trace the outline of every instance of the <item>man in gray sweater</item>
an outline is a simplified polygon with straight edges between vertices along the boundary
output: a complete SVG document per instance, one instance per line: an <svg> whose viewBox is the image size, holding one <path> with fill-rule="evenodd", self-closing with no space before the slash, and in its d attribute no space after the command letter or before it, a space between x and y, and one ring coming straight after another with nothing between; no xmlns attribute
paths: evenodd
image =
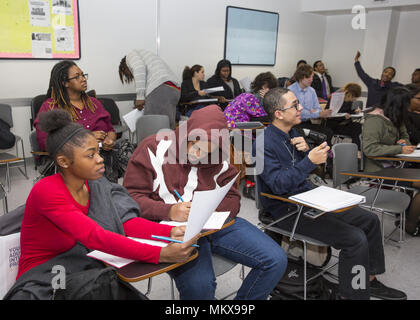
<svg viewBox="0 0 420 320"><path fill-rule="evenodd" d="M178 78L161 58L147 50L137 49L130 52L121 60L119 68L119 75L122 83L130 83L134 81L136 89L136 100L135 104L138 110L144 110L144 115L153 114L161 114L168 115L171 128L175 129L175 124L176 106L180 97L180 82Z"/></svg>

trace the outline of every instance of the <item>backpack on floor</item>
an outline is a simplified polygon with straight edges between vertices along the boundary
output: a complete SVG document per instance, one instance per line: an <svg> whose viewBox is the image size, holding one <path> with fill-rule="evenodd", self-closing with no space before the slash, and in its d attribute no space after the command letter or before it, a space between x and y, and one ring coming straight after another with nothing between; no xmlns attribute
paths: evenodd
<svg viewBox="0 0 420 320"><path fill-rule="evenodd" d="M282 278L270 294L270 300L303 300L304 296L304 272L303 263L289 259L287 268ZM322 275L307 283L306 293L307 292L306 296L307 300L335 300L338 290L338 285L326 280ZM319 272L319 269L307 265L307 280Z"/></svg>

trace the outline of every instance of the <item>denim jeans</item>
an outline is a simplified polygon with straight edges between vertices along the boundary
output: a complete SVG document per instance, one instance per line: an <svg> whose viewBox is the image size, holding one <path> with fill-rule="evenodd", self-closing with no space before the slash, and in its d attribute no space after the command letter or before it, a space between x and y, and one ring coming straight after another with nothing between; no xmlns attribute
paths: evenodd
<svg viewBox="0 0 420 320"><path fill-rule="evenodd" d="M282 248L269 237L256 227L247 221L241 218L236 218L235 223L231 226L205 237L199 239L198 244L200 245L198 258L184 265L169 272L174 279L178 290L180 294L180 299L189 300L210 300L214 299L216 287L216 281L212 264L211 254L215 253L226 258L238 263L252 268L244 280L239 290L235 299L248 300L266 299L283 275L287 265L287 258Z"/></svg>

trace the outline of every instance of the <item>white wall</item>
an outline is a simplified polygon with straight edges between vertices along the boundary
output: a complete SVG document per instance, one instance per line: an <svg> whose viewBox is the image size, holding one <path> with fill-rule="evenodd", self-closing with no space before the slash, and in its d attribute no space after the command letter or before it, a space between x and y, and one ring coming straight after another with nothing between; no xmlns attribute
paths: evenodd
<svg viewBox="0 0 420 320"><path fill-rule="evenodd" d="M387 0L375 2L372 0L312 0L301 0L301 7L303 12L321 12L344 11L348 11L356 5L360 5L365 7L367 9L380 9L398 7L403 7L416 6L420 5L420 0Z"/></svg>
<svg viewBox="0 0 420 320"><path fill-rule="evenodd" d="M420 24L420 11L415 12L401 12L399 26L396 38L395 50L393 62L394 67L397 69L396 81L403 83L411 83L411 75L416 68L420 68L420 42L419 38Z"/></svg>
<svg viewBox="0 0 420 320"><path fill-rule="evenodd" d="M277 76L288 76L293 73L297 60L302 58L312 61L322 56L326 21L325 17L308 13L300 13L300 1L292 0L219 0L215 1L201 0L160 0L160 55L180 77L185 65L202 64L205 68L207 78L213 74L218 60L223 59L225 18L225 9L228 5L279 12L280 16L276 66L269 67L233 66L233 76L240 79L248 75L251 79L262 71L271 71ZM89 76L88 84L90 89L95 89L98 94L113 94L134 92L133 86L122 86L118 76L118 66L121 58L133 48L142 48L156 52L156 1L148 0L79 0L81 44L82 58L76 62ZM46 92L51 68L58 61L24 60L0 60L0 99L28 98ZM25 138L25 149L30 150L28 139L29 129L30 107L13 107L13 114L15 123L14 131ZM118 102L122 115L130 109L130 102Z"/></svg>
<svg viewBox="0 0 420 320"><path fill-rule="evenodd" d="M415 68L420 68L420 62L418 54L420 48L420 43L418 39L418 30L420 30L420 11L401 11L393 9L381 10L368 11L366 19L366 30L353 30L351 26L352 14L332 15L327 17L327 21L324 46L323 60L333 78L334 86L341 86L348 82L353 81L361 83L363 90L367 90L358 77L354 69L354 57L357 50L362 53L361 62L364 69L372 77L379 78L384 68L391 65L396 68L397 72L395 80L405 84L411 82L411 75Z"/></svg>

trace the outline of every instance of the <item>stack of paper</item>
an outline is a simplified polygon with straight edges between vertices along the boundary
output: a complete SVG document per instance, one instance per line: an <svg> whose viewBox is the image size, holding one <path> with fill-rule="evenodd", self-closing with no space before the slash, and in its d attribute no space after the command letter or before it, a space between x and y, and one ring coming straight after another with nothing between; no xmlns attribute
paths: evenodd
<svg viewBox="0 0 420 320"><path fill-rule="evenodd" d="M363 196L328 187L324 186L320 186L312 190L289 197L290 199L295 201L326 212L329 212L344 208L351 206L357 205L365 202L366 198Z"/></svg>
<svg viewBox="0 0 420 320"><path fill-rule="evenodd" d="M135 109L130 112L124 115L123 114L123 119L126 124L131 132L135 132L136 130L136 123L139 118L144 115L144 110L140 111L137 109Z"/></svg>
<svg viewBox="0 0 420 320"><path fill-rule="evenodd" d="M208 94L209 93L219 92L224 91L224 87L222 86L217 87L204 89L201 90Z"/></svg>

